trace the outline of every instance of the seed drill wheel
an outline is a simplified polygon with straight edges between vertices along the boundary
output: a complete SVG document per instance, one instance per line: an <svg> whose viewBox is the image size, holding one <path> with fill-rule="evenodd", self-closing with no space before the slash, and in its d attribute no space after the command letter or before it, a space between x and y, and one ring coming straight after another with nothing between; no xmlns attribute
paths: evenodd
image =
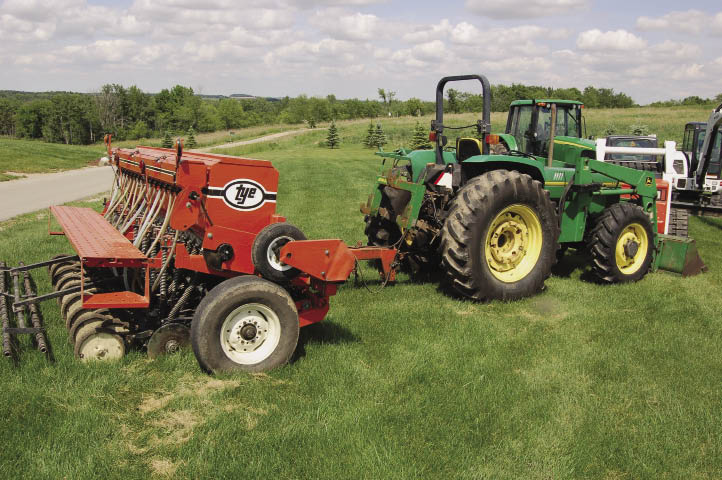
<svg viewBox="0 0 722 480"><path fill-rule="evenodd" d="M194 315L191 327L191 342L200 366L207 372L214 372L238 370L253 372L268 371L289 361L297 345L299 333L298 315L294 302L286 290L276 284L254 276L241 276L224 281L210 291L200 303Z"/></svg>
<svg viewBox="0 0 722 480"><path fill-rule="evenodd" d="M306 240L306 237L301 230L291 224L283 222L271 224L265 227L256 237L252 246L252 261L257 271L265 278L274 282L281 283L287 282L291 279L297 276L300 272L296 269L283 263L280 259L280 251L283 246L290 241L297 240Z"/></svg>
<svg viewBox="0 0 722 480"><path fill-rule="evenodd" d="M62 318L67 319L70 310L74 305L78 304L82 304L82 296L80 292L64 295L61 301L61 314ZM86 284L86 289L84 290L84 294L92 294L97 292L97 289L89 287Z"/></svg>
<svg viewBox="0 0 722 480"><path fill-rule="evenodd" d="M87 315L80 315L70 326L68 336L69 334L69 340L71 344L75 344L83 328L89 325L100 326L104 320L112 320L112 317L95 310L91 310Z"/></svg>
<svg viewBox="0 0 722 480"><path fill-rule="evenodd" d="M80 268L79 264L74 263L70 264L63 265L54 270L53 274L51 276L51 282L55 289L59 290L60 283L67 278L73 278L78 277L79 279Z"/></svg>
<svg viewBox="0 0 722 480"><path fill-rule="evenodd" d="M90 322L78 330L75 340L75 356L85 362L95 360L114 360L122 358L125 354L125 343L122 336L112 332L106 327L101 326L105 321L99 317L95 317L99 320Z"/></svg>
<svg viewBox="0 0 722 480"><path fill-rule="evenodd" d="M548 193L538 181L533 180L530 176L513 171L496 170L472 179L461 189L452 202L450 212L442 232L442 268L451 287L460 294L475 300L490 300L495 299L512 300L535 294L543 288L544 283L556 261L559 231L556 214Z"/></svg>
<svg viewBox="0 0 722 480"><path fill-rule="evenodd" d="M147 353L150 358L156 358L162 355L177 353L181 349L187 347L190 343L190 329L184 325L176 323L170 323L162 326L153 333L147 345Z"/></svg>
<svg viewBox="0 0 722 480"><path fill-rule="evenodd" d="M652 261L653 243L653 227L649 218L639 206L630 203L622 202L613 205L604 210L592 232L590 243L593 271L602 281L611 283L637 281L643 277L649 269Z"/></svg>
<svg viewBox="0 0 722 480"><path fill-rule="evenodd" d="M52 277L57 269L62 266L69 265L77 262L77 260L71 260L69 259L64 261L52 264L48 266L48 271L52 279ZM60 254L55 256L51 259L56 259L68 256L67 254Z"/></svg>

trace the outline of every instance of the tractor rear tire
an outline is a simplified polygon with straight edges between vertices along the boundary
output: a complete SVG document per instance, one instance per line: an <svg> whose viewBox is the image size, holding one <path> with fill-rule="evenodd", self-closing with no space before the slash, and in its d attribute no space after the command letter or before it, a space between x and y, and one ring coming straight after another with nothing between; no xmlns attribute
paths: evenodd
<svg viewBox="0 0 722 480"><path fill-rule="evenodd" d="M443 227L441 244L442 264L447 283L459 294L477 301L494 300L514 300L532 295L542 290L557 257L559 231L557 215L548 193L539 182L527 175L514 171L495 170L472 179L461 189L452 201L450 213Z"/></svg>
<svg viewBox="0 0 722 480"><path fill-rule="evenodd" d="M688 231L689 213L686 209L671 208L670 214L668 234L688 238Z"/></svg>
<svg viewBox="0 0 722 480"><path fill-rule="evenodd" d="M296 240L306 240L306 237L302 231L292 224L283 222L271 224L262 229L256 237L252 246L252 261L258 273L265 278L273 282L280 283L286 283L300 274L300 271L290 266L284 264L280 259L280 250L286 243Z"/></svg>
<svg viewBox="0 0 722 480"><path fill-rule="evenodd" d="M296 348L299 335L299 321L295 303L287 291L278 285L254 276L241 276L223 281L209 292L200 303L194 315L191 327L191 343L196 357L202 369L210 373L239 370L249 372L264 372L285 364L289 361Z"/></svg>
<svg viewBox="0 0 722 480"><path fill-rule="evenodd" d="M654 231L650 220L641 207L627 202L620 202L608 207L599 217L590 237L590 248L592 259L592 267L595 274L601 281L608 283L617 283L638 281L645 276L651 265L654 246Z"/></svg>

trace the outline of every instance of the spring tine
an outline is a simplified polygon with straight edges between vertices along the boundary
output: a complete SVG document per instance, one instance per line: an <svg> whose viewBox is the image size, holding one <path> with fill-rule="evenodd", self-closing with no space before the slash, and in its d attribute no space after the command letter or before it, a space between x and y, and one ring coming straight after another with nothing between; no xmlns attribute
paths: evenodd
<svg viewBox="0 0 722 480"><path fill-rule="evenodd" d="M30 314L30 319L34 328L38 329L42 329L42 325L40 317L39 309L36 303L30 303L28 307ZM26 299L35 296L35 292L33 290L29 272L27 270L23 272L24 276L24 284ZM42 330L38 330L35 334L36 343L39 350L44 353L48 351L46 338ZM21 261L20 265L23 265Z"/></svg>
<svg viewBox="0 0 722 480"><path fill-rule="evenodd" d="M10 327L9 313L8 312L6 296L0 295L0 319L2 323L2 327L3 331L2 336L2 349L4 357L11 357L12 355L10 334L8 330ZM5 271L0 271L0 292L6 292L6 275ZM0 267L5 267L5 263L0 261Z"/></svg>

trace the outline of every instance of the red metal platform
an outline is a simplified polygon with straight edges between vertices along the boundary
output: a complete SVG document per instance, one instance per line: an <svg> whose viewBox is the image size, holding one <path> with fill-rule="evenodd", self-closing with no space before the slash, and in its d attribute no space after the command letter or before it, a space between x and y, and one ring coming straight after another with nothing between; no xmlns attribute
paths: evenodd
<svg viewBox="0 0 722 480"><path fill-rule="evenodd" d="M145 268L145 291L143 295L128 291L98 293L89 295L84 293L84 267L116 267L135 268L150 267L149 259L101 215L90 208L59 206L51 206L51 211L63 229L63 233L68 239L78 255L81 263L81 292L84 309L104 308L146 308L150 305L149 273L151 268Z"/></svg>
<svg viewBox="0 0 722 480"><path fill-rule="evenodd" d="M59 206L51 206L51 211L63 229L64 233L85 265L92 267L102 266L111 267L140 267L145 265L147 257L116 229L101 215L90 208Z"/></svg>

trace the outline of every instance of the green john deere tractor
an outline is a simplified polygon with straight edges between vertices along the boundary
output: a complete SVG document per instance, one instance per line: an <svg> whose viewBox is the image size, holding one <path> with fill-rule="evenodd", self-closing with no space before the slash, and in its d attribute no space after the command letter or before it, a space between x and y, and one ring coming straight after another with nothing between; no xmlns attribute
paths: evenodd
<svg viewBox="0 0 722 480"><path fill-rule="evenodd" d="M581 102L554 100L518 100L511 104L505 134L490 134L490 89L488 80L479 74L441 78L436 88L436 117L431 123L430 139L435 142L435 150L377 152L383 159L382 170L368 200L360 209L365 215L368 244L398 248L400 262L413 272L441 270L445 282L457 293L475 300L516 299L540 292L563 246L589 246L592 269L603 283L638 281L650 270L659 267L689 274L703 268L692 241L657 234L656 184L654 174L595 160L595 143L582 137ZM477 79L483 88L483 118L475 123L477 138L457 138L454 148L445 148L448 142L443 132L456 128L443 124L443 94L447 82Z"/></svg>

